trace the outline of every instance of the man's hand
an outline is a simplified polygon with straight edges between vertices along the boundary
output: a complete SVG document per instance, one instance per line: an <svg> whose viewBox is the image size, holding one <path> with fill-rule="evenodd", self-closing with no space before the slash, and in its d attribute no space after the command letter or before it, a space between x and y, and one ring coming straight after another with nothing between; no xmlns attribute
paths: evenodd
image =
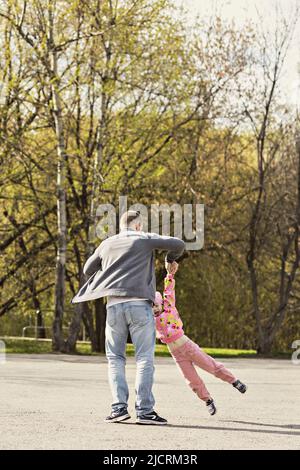
<svg viewBox="0 0 300 470"><path fill-rule="evenodd" d="M179 266L177 262L175 261L171 262L173 263L166 262L165 265L165 267L168 273L174 275L177 271Z"/></svg>

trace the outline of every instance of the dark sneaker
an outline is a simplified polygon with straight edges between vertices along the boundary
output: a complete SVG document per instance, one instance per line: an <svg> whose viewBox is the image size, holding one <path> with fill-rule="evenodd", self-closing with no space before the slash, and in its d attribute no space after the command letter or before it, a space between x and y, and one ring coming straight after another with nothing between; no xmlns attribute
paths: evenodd
<svg viewBox="0 0 300 470"><path fill-rule="evenodd" d="M217 411L217 409L215 405L215 403L213 399L209 399L208 401L207 399L206 406L208 407L208 411L210 415L215 415Z"/></svg>
<svg viewBox="0 0 300 470"><path fill-rule="evenodd" d="M112 411L110 415L106 417L104 421L107 423L121 422L126 420L130 419L130 416L126 408L123 408L117 411Z"/></svg>
<svg viewBox="0 0 300 470"><path fill-rule="evenodd" d="M140 416L137 417L136 422L137 424L141 424L152 425L150 424L157 425L164 425L168 424L167 420L163 418L161 418L154 410L153 412Z"/></svg>
<svg viewBox="0 0 300 470"><path fill-rule="evenodd" d="M247 386L239 380L237 380L232 384L233 386L233 387L237 389L240 393L244 394L247 390Z"/></svg>

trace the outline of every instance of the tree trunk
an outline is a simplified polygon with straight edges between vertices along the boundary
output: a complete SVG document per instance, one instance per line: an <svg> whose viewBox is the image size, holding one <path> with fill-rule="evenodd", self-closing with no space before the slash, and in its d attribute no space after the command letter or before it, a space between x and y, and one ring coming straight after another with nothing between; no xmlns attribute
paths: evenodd
<svg viewBox="0 0 300 470"><path fill-rule="evenodd" d="M93 316L91 311L87 302L85 302L84 305L83 319L88 332L89 337L91 342L91 348L92 352L96 352L97 350L97 338L93 320Z"/></svg>
<svg viewBox="0 0 300 470"><path fill-rule="evenodd" d="M106 352L105 351L105 334L106 312L106 307L103 301L103 299L98 299L95 301L95 305L96 333L97 347L96 351L102 353Z"/></svg>
<svg viewBox="0 0 300 470"><path fill-rule="evenodd" d="M30 290L32 294L33 298L33 303L36 310L36 338L43 339L47 338L46 337L46 331L45 329L43 315L41 310L41 306L38 295L36 290L36 286L35 281L33 275L30 284Z"/></svg>
<svg viewBox="0 0 300 470"><path fill-rule="evenodd" d="M103 142L106 123L107 99L105 92L102 92L101 97L101 116L99 122L97 141L97 150L94 161L92 191L90 213L90 222L88 238L88 247L91 255L95 248L96 236L95 226L96 224L96 213L100 195L100 189L103 178L101 174L101 165L103 157L103 150L104 146ZM106 311L106 307L102 299L96 299L95 304L95 345L92 341L92 349L103 354L105 351L105 333ZM109 54L108 63L110 59L110 55Z"/></svg>
<svg viewBox="0 0 300 470"><path fill-rule="evenodd" d="M76 351L76 344L80 331L83 313L83 304L81 303L77 303L79 304L75 304L75 313L72 319L71 325L70 326L68 338L65 342L63 346L61 348L61 352L70 353L75 353Z"/></svg>
<svg viewBox="0 0 300 470"><path fill-rule="evenodd" d="M257 353L260 355L270 355L272 351L272 348L273 342L268 331L263 331L263 333L260 337L258 342Z"/></svg>
<svg viewBox="0 0 300 470"><path fill-rule="evenodd" d="M52 345L53 351L60 351L63 347L63 338L62 325L64 310L64 303L63 301L65 293L64 291L65 287L64 283L65 277L65 266L57 259L56 274L55 297L55 306L53 326L53 338Z"/></svg>
<svg viewBox="0 0 300 470"><path fill-rule="evenodd" d="M53 327L53 351L61 351L64 345L62 330L62 326L64 311L65 287L65 272L66 256L67 234L66 201L65 179L66 165L66 150L62 114L62 109L59 92L58 66L57 61L57 53L54 38L54 18L53 16L54 4L53 0L49 0L48 8L49 24L49 50L51 69L51 86L53 105L53 113L57 143L57 212L58 234L57 260L56 269L55 308Z"/></svg>
<svg viewBox="0 0 300 470"><path fill-rule="evenodd" d="M44 325L43 316L41 310L36 310L36 327L37 325L36 332L36 337L40 339L44 339L46 338L46 334Z"/></svg>

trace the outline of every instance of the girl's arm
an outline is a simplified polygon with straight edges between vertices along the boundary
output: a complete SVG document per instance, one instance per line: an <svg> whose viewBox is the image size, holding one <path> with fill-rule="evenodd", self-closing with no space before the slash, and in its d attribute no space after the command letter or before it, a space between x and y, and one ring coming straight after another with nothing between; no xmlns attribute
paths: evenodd
<svg viewBox="0 0 300 470"><path fill-rule="evenodd" d="M176 309L175 286L175 282L174 275L170 273L168 273L164 280L163 304L164 310L164 311L173 309L172 310Z"/></svg>

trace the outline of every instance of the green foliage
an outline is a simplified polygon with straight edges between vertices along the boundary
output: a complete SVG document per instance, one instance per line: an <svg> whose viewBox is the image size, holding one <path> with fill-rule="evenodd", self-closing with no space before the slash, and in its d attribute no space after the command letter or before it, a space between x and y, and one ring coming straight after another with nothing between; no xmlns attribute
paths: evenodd
<svg viewBox="0 0 300 470"><path fill-rule="evenodd" d="M0 58L0 86L1 239L0 279L1 283L0 330L1 335L20 335L23 327L34 323L36 310L41 309L46 327L50 328L53 321L56 254L58 241L56 207L57 140L55 135L51 79L56 81L63 108L63 121L67 155L66 166L67 214L68 234L64 328L68 328L73 316L70 300L78 289L82 264L88 253L92 191L97 187L96 202L118 204L119 195L127 195L130 203L205 204L205 248L200 252L190 253L182 263L177 278L177 301L187 334L202 346L251 350L257 347L257 329L246 257L249 246L249 222L257 197L257 144L255 132L245 117L245 102L257 121L265 109L255 75L260 38L251 25L240 30L218 18L211 18L209 26L201 21L189 31L167 0L125 0L119 3L106 1L60 1L53 10L58 57L58 78L49 74L49 53L47 4L45 0L29 2L22 24L24 36L13 26L20 23L22 12L19 1L0 2L0 11L6 11L6 18L1 17L0 44L4 53ZM296 169L293 141L295 125L287 113L285 125L278 123L275 104L270 119L265 149L266 157L277 149L266 180L264 205L257 231L260 242L256 260L263 326L277 309L279 288L278 274L282 257L282 234L289 233L295 207ZM300 323L296 281L293 296L289 302L287 315L274 344L274 349L286 351L299 335ZM163 276L162 256L156 263L160 289ZM292 261L287 259L287 278Z"/></svg>

